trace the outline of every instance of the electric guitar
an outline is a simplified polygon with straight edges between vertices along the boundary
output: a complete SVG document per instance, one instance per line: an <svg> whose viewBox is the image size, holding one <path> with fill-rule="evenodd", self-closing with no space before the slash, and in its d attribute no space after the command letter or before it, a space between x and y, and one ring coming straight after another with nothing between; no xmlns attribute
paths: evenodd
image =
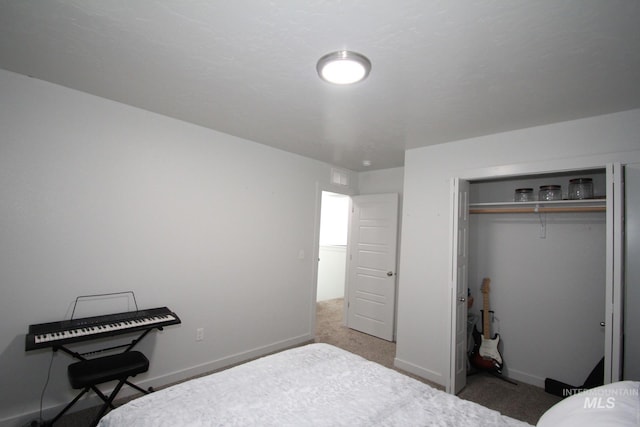
<svg viewBox="0 0 640 427"><path fill-rule="evenodd" d="M489 302L490 282L490 278L484 278L481 287L481 291L483 295L483 333L481 336L474 325L473 335L475 343L474 349L471 354L470 359L472 364L475 368L501 372L503 365L503 360L500 354L498 347L500 339L499 334L495 334L494 338L491 338L490 329L490 317Z"/></svg>

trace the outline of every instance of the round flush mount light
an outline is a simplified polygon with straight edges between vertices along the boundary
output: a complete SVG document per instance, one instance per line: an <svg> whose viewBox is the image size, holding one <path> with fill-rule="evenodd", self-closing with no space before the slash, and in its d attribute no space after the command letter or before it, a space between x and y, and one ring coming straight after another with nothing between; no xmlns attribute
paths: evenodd
<svg viewBox="0 0 640 427"><path fill-rule="evenodd" d="M320 58L317 64L317 72L322 79L330 83L343 85L355 83L360 81L367 77L371 69L371 63L369 59L358 53L344 50L327 54Z"/></svg>

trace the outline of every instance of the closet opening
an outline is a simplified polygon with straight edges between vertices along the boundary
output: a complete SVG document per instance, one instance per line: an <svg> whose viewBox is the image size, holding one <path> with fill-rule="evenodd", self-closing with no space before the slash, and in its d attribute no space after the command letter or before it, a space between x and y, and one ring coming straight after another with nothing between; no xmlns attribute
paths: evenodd
<svg viewBox="0 0 640 427"><path fill-rule="evenodd" d="M620 268L614 268L613 249L616 243L613 221L613 182L619 174L612 165L607 167L515 176L454 181L457 202L453 206L457 220L453 226L454 248L452 253L455 292L452 302L452 355L451 391L457 392L465 381L457 368L461 367L460 334L462 321L466 319L467 355L473 350L475 341L471 338L474 328L482 335L485 326L490 327L487 337L496 338L498 355L502 359L501 374L510 379L544 388L546 378L581 387L597 365L605 357L605 383L617 376L615 325L618 312L612 299L615 276L620 276ZM576 199L575 193L569 194L569 185L579 178L594 185L589 199ZM541 186L559 185L562 194L555 200L548 201L538 194ZM531 188L534 200L518 201L516 189ZM482 285L484 279L490 279L488 291ZM467 372L477 371L468 362ZM485 307L488 320L482 323Z"/></svg>
<svg viewBox="0 0 640 427"><path fill-rule="evenodd" d="M506 377L544 388L545 378L553 378L568 384L582 385L587 377L604 355L604 335L606 275L606 216L603 208L606 195L606 178L604 170L597 170L470 182L469 266L468 279L469 294L475 300L468 313L478 330L483 330L481 308L489 296L489 326L492 334L500 334L498 344L504 363L503 373ZM587 178L593 183L593 199L569 200L570 179ZM514 202L516 189L531 188L535 199L525 205L531 211L508 209L525 207L519 202L498 206L506 212L492 210L485 214L482 209L499 207L493 203ZM558 203L542 203L547 186L559 186L562 193ZM484 278L491 278L489 293L483 293L481 287ZM544 211L542 205L558 211ZM573 208L585 206L589 208L582 211ZM535 197L542 190L542 197Z"/></svg>

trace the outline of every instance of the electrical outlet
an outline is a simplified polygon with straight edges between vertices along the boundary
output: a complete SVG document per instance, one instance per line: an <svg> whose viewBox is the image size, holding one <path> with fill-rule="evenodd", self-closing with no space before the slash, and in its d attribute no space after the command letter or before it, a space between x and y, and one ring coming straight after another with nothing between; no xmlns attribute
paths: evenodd
<svg viewBox="0 0 640 427"><path fill-rule="evenodd" d="M203 341L204 339L204 328L197 328L196 333L196 341Z"/></svg>

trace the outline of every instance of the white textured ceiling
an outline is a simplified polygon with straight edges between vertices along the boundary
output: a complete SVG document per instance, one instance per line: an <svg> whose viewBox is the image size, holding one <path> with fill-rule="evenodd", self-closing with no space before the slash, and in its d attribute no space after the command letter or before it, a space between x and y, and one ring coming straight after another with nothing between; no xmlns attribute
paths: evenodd
<svg viewBox="0 0 640 427"><path fill-rule="evenodd" d="M0 0L0 68L31 76L355 170L366 170L361 161L370 160L372 169L402 166L406 149L521 128L614 112L640 107L640 1L634 0L365 0L358 1L158 0ZM368 56L374 66L367 80L349 87L329 85L318 78L314 65L323 54L340 49L354 50Z"/></svg>

